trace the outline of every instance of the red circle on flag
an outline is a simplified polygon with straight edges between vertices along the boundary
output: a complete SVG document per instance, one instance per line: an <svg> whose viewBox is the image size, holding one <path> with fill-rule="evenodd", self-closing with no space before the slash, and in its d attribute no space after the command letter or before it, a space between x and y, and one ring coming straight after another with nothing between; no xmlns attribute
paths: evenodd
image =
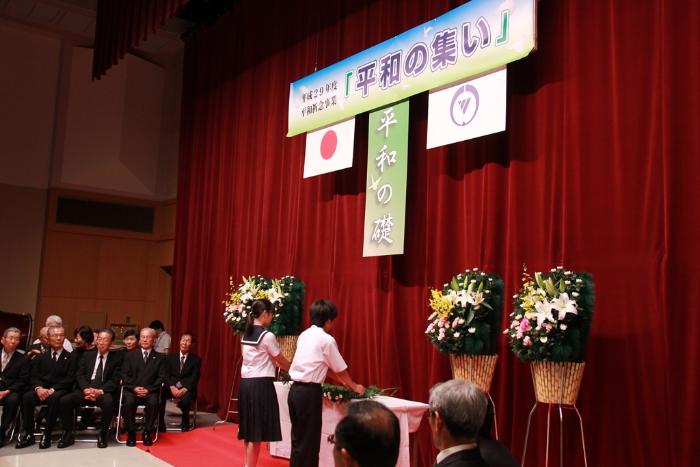
<svg viewBox="0 0 700 467"><path fill-rule="evenodd" d="M324 134L321 141L320 151L323 159L326 160L330 159L334 154L336 150L337 146L337 135L334 130L330 130Z"/></svg>

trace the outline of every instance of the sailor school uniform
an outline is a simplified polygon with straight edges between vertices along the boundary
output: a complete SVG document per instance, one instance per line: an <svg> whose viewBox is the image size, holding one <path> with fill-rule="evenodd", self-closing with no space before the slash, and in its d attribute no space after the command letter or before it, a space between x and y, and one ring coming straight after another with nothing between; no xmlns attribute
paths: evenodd
<svg viewBox="0 0 700 467"><path fill-rule="evenodd" d="M274 335L262 326L255 325L250 333L244 334L241 340L242 363L241 372L241 383L239 389L239 427L238 438L251 442L270 441L278 441L282 440L279 419L279 410L274 383L276 372L276 366L272 359L280 354L280 347Z"/></svg>

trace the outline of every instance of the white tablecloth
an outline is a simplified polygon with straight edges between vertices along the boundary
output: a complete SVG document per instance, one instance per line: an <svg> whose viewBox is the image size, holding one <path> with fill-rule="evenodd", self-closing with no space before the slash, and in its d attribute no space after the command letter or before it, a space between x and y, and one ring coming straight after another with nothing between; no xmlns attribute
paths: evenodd
<svg viewBox="0 0 700 467"><path fill-rule="evenodd" d="M372 399L383 404L395 413L399 421L401 435L400 448L397 466L404 467L410 467L409 433L415 432L419 428L423 415L428 408L428 404L384 396L378 396ZM320 467L330 467L334 465L332 450L333 446L327 442L328 435L334 433L336 425L344 416L345 404L333 403L323 398L323 417L319 463ZM276 381L275 386L279 406L282 441L270 443L270 454L277 457L290 458L291 452L291 424L287 402L287 398L291 384L284 384Z"/></svg>

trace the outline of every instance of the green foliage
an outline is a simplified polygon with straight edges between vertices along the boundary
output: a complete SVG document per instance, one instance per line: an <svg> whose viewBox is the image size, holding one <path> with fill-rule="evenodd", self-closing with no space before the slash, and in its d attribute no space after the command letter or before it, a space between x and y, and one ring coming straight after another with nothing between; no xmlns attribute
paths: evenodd
<svg viewBox="0 0 700 467"><path fill-rule="evenodd" d="M279 280L281 290L284 295L284 299L276 308L276 315L270 327L270 331L276 336L299 335L301 326L305 291L304 283L300 280L292 276L286 276Z"/></svg>
<svg viewBox="0 0 700 467"><path fill-rule="evenodd" d="M327 384L323 384L322 387L323 396L332 402L346 402L353 399L366 399L371 398L377 395L382 395L385 391L375 386L368 386L363 394L358 394L342 386Z"/></svg>

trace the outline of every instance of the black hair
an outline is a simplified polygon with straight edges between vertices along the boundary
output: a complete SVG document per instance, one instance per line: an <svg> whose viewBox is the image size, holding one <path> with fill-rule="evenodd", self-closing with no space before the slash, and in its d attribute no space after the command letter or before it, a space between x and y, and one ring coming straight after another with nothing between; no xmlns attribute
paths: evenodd
<svg viewBox="0 0 700 467"><path fill-rule="evenodd" d="M398 419L394 413L385 406L378 402L370 400L362 400L349 405L346 416L336 425L335 434L335 449L340 450L344 448L360 467L395 467L398 458L400 439L400 431Z"/></svg>
<svg viewBox="0 0 700 467"><path fill-rule="evenodd" d="M94 340L94 335L92 329L88 326L84 325L74 330L74 337L80 336L82 340L88 344L92 344Z"/></svg>
<svg viewBox="0 0 700 467"><path fill-rule="evenodd" d="M164 331L165 329L163 323L159 320L156 320L152 321L148 327L149 327L155 330L160 330Z"/></svg>
<svg viewBox="0 0 700 467"><path fill-rule="evenodd" d="M259 318L265 310L274 313L274 306L269 300L265 299L259 299L254 301L248 314L246 327L245 332L246 337L251 334L253 330L254 324L254 319Z"/></svg>
<svg viewBox="0 0 700 467"><path fill-rule="evenodd" d="M337 317L338 313L337 307L330 300L324 299L318 299L312 303L310 309L311 323L321 328L328 320L333 320Z"/></svg>
<svg viewBox="0 0 700 467"><path fill-rule="evenodd" d="M138 335L136 330L132 329L127 329L129 330L126 330L123 336L123 339L125 339L130 336L133 336L137 338L138 340Z"/></svg>
<svg viewBox="0 0 700 467"><path fill-rule="evenodd" d="M181 333L180 339L185 336L190 336L192 345L193 344L196 343L196 339L195 335L191 332L187 331Z"/></svg>

